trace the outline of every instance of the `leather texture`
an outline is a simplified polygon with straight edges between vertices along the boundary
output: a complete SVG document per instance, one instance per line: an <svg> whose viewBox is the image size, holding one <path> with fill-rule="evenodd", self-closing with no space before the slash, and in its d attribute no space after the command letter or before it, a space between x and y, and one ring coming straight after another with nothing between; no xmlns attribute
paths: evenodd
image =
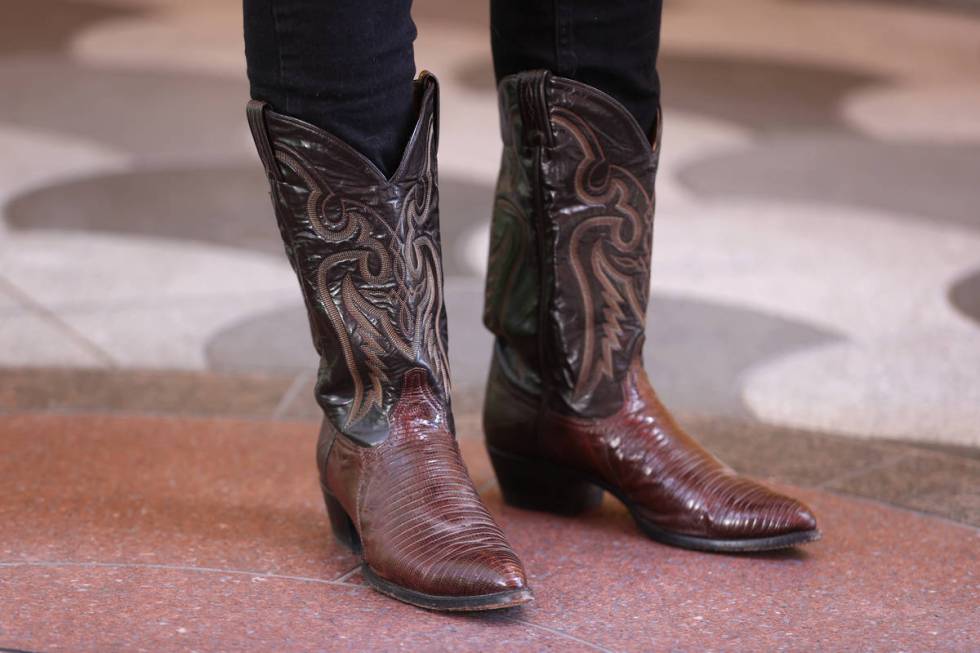
<svg viewBox="0 0 980 653"><path fill-rule="evenodd" d="M329 133L300 120L271 111L260 103L252 103L250 123L270 181L271 193L287 255L300 280L309 315L314 343L321 360L315 395L328 418L345 434L368 445L386 437L388 420L405 372L424 368L431 386L449 404L446 313L442 302L443 278L440 251L436 156L437 144L437 87L433 76L427 75L416 85L421 114L398 168L389 181L364 156Z"/></svg>
<svg viewBox="0 0 980 653"><path fill-rule="evenodd" d="M499 87L504 152L495 200L484 319L496 340L484 414L487 442L492 449L576 471L619 494L634 511L660 528L693 537L751 539L816 529L815 517L802 503L739 476L705 451L678 425L656 395L641 364L649 286L659 133L646 136L619 102L591 87L538 70L504 78Z"/></svg>
<svg viewBox="0 0 980 653"><path fill-rule="evenodd" d="M437 173L438 89L434 76L423 72L416 84L419 119L397 172L388 180L366 159L343 142L314 126L272 111L261 102L251 102L246 113L270 182L272 199L288 257L296 270L307 306L314 342L321 359L316 394L325 415L317 450L317 461L328 507L335 501L347 516L331 515L332 519L349 519L356 529L364 561L375 575L402 588L435 597L470 597L526 588L524 569L474 488L459 454L451 415L446 325L439 237Z"/></svg>
<svg viewBox="0 0 980 653"><path fill-rule="evenodd" d="M360 447L344 437L337 437L325 460L321 459L322 482L346 509L362 537L363 557L376 574L396 584L435 596L475 596L525 588L526 580L521 563L481 501L464 466L442 402L429 387L423 370L414 370L406 376L399 401L394 408L390 436L377 447Z"/></svg>

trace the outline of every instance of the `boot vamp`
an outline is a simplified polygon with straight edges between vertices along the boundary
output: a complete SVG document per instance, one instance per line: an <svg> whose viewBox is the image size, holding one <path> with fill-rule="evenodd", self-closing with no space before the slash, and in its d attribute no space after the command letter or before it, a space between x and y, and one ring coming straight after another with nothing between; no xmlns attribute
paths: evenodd
<svg viewBox="0 0 980 653"><path fill-rule="evenodd" d="M568 444L566 456L577 449L572 462L592 474L617 493L635 513L662 528L688 535L717 538L757 538L810 530L817 526L809 509L799 501L776 492L757 482L738 475L704 449L679 426L644 379L633 376L622 410L610 417L588 421L574 420L578 425L577 433L563 435L562 440ZM566 428L573 422L565 420Z"/></svg>
<svg viewBox="0 0 980 653"><path fill-rule="evenodd" d="M526 582L524 570L501 530L482 502L467 472L454 437L441 417L433 418L433 397L409 395L402 397L392 416L392 430L387 440L379 446L366 450L358 499L359 523L366 561L375 573L392 582L424 593L443 596L471 596L525 588Z"/></svg>
<svg viewBox="0 0 980 653"><path fill-rule="evenodd" d="M629 436L626 445L609 451L610 467L631 507L640 516L665 529L693 536L727 539L768 537L816 528L815 521L807 508L796 500L776 492L753 480L739 476L705 452L685 434L668 434L655 425L650 430Z"/></svg>

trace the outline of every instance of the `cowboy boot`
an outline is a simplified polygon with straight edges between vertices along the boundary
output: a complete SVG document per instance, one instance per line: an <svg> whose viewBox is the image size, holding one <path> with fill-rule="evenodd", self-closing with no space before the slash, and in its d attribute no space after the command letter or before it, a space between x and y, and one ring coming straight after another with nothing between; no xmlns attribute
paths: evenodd
<svg viewBox="0 0 980 653"><path fill-rule="evenodd" d="M493 217L484 322L496 337L484 413L486 441L505 500L512 505L573 514L599 502L605 489L625 503L641 530L655 540L687 548L715 551L750 551L782 548L818 538L814 517L802 503L739 476L704 450L676 423L650 386L642 361L651 254L655 180L659 145L659 119L653 142L618 101L592 87L538 70L504 78L499 87L504 150Z"/></svg>
<svg viewBox="0 0 980 653"><path fill-rule="evenodd" d="M439 610L482 610L513 606L530 600L523 567L478 495L459 455L451 412L436 175L438 88L434 76L424 72L415 83L419 119L397 170L389 180L359 152L323 130L252 101L246 114L269 180L274 207L289 260L299 278L320 363L315 395L325 415L316 451L320 480L335 537L362 557L362 576L376 590L417 606Z"/></svg>

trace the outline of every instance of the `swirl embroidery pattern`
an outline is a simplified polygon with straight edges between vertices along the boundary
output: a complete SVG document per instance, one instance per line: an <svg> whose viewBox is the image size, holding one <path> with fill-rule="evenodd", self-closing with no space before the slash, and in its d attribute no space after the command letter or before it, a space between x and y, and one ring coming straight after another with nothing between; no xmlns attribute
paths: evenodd
<svg viewBox="0 0 980 653"><path fill-rule="evenodd" d="M491 228L491 235L487 269L484 320L491 329L500 327L507 320L508 310L515 310L511 303L511 294L521 274L527 274L527 263L530 225L526 216L518 204L505 194L499 192L495 199L494 214L494 222Z"/></svg>
<svg viewBox="0 0 980 653"><path fill-rule="evenodd" d="M631 343L642 342L648 293L654 197L644 184L630 170L609 161L598 134L582 119L570 110L556 110L553 116L555 126L568 131L583 156L574 173L575 198L585 206L587 215L574 225L568 238L569 251L567 261L577 285L584 321L578 371L572 395L573 402L590 396L604 379L614 379L616 374L615 358L618 352L626 353L626 364L635 354Z"/></svg>
<svg viewBox="0 0 980 653"><path fill-rule="evenodd" d="M427 365L444 388L449 388L448 356L441 326L444 320L443 285L437 229L433 217L435 185L433 153L434 123L430 120L427 130L424 167L418 179L400 202L400 210L394 227L368 205L340 195L302 163L302 158L288 147L276 147L276 158L302 180L309 191L306 212L314 233L330 248L317 269L317 294L339 344L355 389L344 427L349 427L365 417L373 407L383 408L384 390L398 380L391 377L396 371Z"/></svg>

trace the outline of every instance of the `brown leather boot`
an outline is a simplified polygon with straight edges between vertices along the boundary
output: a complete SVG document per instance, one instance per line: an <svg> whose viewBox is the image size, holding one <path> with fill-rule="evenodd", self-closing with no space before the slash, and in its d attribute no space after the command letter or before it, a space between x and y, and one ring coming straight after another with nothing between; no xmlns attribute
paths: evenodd
<svg viewBox="0 0 980 653"><path fill-rule="evenodd" d="M451 414L436 175L438 87L434 77L424 72L416 82L419 118L398 170L388 181L371 162L339 139L308 123L271 111L263 102L250 102L247 113L254 138L269 179L272 198L288 257L300 280L315 345L321 359L315 396L326 414L316 450L321 482L334 534L363 558L362 575L376 590L417 606L439 610L480 610L509 607L531 599L522 565L477 494L459 453Z"/></svg>
<svg viewBox="0 0 980 653"><path fill-rule="evenodd" d="M754 551L786 547L819 538L815 518L804 504L738 476L704 450L679 427L651 388L642 364L654 207L654 183L658 157L659 126L652 142L620 103L594 88L538 70L507 77L499 86L504 151L494 211L484 321L496 337L484 415L487 444L505 499L513 505L574 514L598 502L606 489L627 505L640 528L653 539L680 547L716 551Z"/></svg>

